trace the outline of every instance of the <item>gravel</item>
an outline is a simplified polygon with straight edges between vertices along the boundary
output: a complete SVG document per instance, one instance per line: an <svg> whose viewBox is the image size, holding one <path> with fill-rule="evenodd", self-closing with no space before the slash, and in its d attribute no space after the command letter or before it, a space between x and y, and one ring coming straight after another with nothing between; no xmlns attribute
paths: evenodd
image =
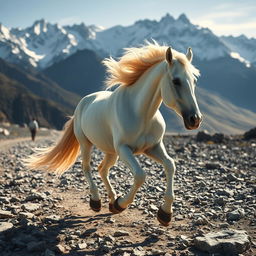
<svg viewBox="0 0 256 256"><path fill-rule="evenodd" d="M26 170L21 160L32 153L36 147L48 147L57 139L56 134L50 139L40 139L35 142L23 141L0 153L1 164L0 173L0 248L2 256L13 255L17 256L26 255L102 255L199 255L200 251L211 252L215 250L204 246L198 246L200 239L207 238L209 232L213 238L226 230L231 230L235 234L240 231L248 238L242 249L244 256L255 255L256 251L254 240L256 239L256 188L255 184L256 166L255 162L256 152L256 139L244 140L242 136L207 135L201 133L200 136L167 136L164 141L169 155L175 159L177 169L175 177L175 191L176 199L173 206L173 217L172 224L168 227L163 227L156 221L156 213L163 200L166 183L163 167L143 156L138 156L141 165L147 174L146 182L139 191L135 200L126 211L118 215L110 215L107 210L108 204L106 191L96 171L96 167L103 158L103 154L95 148L92 153L92 164L94 168L95 180L102 195L103 210L99 213L92 212L89 208L89 189L81 169L81 159L79 158L72 168L59 178L53 173ZM122 163L118 162L110 171L110 180L119 195L124 194L131 186L133 179L130 173ZM235 236L230 233L229 240L235 246L227 246L231 253L237 250Z"/></svg>

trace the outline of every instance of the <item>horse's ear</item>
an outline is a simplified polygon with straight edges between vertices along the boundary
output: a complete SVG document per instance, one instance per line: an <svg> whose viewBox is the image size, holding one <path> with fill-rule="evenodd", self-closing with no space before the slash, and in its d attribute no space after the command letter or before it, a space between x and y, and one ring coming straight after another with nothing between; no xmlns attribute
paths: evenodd
<svg viewBox="0 0 256 256"><path fill-rule="evenodd" d="M173 63L172 62L172 57L173 59L171 47L168 47L167 51L166 52L166 59L169 64Z"/></svg>
<svg viewBox="0 0 256 256"><path fill-rule="evenodd" d="M186 56L189 61L192 62L193 56L192 48L190 46L187 50Z"/></svg>

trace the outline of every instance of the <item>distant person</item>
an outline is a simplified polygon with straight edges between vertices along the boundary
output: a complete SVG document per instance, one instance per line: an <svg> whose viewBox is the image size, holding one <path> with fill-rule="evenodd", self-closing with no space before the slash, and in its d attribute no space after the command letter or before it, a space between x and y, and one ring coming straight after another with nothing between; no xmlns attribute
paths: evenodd
<svg viewBox="0 0 256 256"><path fill-rule="evenodd" d="M36 140L35 139L36 134L39 127L38 123L34 117L30 123L29 122L29 127L31 134L32 141Z"/></svg>

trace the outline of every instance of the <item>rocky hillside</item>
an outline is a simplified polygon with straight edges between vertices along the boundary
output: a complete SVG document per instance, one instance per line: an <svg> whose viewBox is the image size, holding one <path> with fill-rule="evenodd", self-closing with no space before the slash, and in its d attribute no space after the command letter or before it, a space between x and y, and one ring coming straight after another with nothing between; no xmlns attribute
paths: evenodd
<svg viewBox="0 0 256 256"><path fill-rule="evenodd" d="M13 123L22 125L27 124L31 121L32 117L36 118L41 126L48 127L53 127L57 129L62 129L63 125L67 119L67 114L73 114L69 108L65 108L61 105L53 101L42 98L29 91L24 85L16 81L11 79L4 75L0 73L0 114L2 121L7 121Z"/></svg>
<svg viewBox="0 0 256 256"><path fill-rule="evenodd" d="M31 118L34 117L38 120L41 126L52 127L59 129L63 127L67 116L73 114L74 109L80 98L78 95L67 91L38 71L31 69L24 69L0 59L0 93L1 101L0 108L2 119L6 120L10 122L23 125L24 123L28 123Z"/></svg>

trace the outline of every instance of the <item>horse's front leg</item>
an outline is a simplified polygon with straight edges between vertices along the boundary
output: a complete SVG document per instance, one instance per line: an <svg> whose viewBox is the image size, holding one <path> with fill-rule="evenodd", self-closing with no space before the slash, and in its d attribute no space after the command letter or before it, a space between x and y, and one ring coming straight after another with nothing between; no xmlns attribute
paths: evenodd
<svg viewBox="0 0 256 256"><path fill-rule="evenodd" d="M172 206L174 199L174 190L173 186L174 182L175 164L173 159L167 154L166 150L162 141L160 143L151 148L145 152L145 154L163 165L165 170L167 182L167 187L164 199L165 200L164 204L160 207L158 212L157 217L160 223L166 226L170 224L172 213Z"/></svg>
<svg viewBox="0 0 256 256"><path fill-rule="evenodd" d="M145 180L146 175L143 169L142 169L137 161L134 156L130 148L126 145L121 145L116 147L116 150L119 155L120 158L127 166L131 170L134 177L134 183L131 188L129 192L124 196L122 197L118 197L115 201L114 205L115 213L118 213L122 211L128 207L128 205L132 203L139 188L141 187Z"/></svg>

